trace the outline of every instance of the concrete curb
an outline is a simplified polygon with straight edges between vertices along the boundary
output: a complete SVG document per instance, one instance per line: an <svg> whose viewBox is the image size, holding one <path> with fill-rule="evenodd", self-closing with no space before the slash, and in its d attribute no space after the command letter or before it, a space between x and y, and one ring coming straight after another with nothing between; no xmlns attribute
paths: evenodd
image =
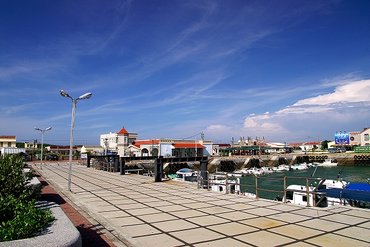
<svg viewBox="0 0 370 247"><path fill-rule="evenodd" d="M55 218L55 221L41 233L41 235L36 236L36 237L4 242L0 242L0 247L29 247L38 246L47 247L51 246L68 247L82 247L82 242L81 237L79 232L62 210L58 205L52 202L47 202L43 201L38 203L38 206L44 208L49 208Z"/></svg>

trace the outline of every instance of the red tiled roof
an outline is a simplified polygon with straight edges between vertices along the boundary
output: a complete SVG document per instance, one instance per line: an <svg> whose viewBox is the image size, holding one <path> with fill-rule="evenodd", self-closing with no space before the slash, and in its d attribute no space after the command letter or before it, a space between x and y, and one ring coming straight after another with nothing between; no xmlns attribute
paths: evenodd
<svg viewBox="0 0 370 247"><path fill-rule="evenodd" d="M128 134L128 131L124 128L123 128L116 134Z"/></svg>
<svg viewBox="0 0 370 247"><path fill-rule="evenodd" d="M0 138L7 139L14 139L17 137L15 136L0 136Z"/></svg>
<svg viewBox="0 0 370 247"><path fill-rule="evenodd" d="M196 143L174 143L176 144L171 144L176 148L201 148L199 149L206 148L203 145Z"/></svg>

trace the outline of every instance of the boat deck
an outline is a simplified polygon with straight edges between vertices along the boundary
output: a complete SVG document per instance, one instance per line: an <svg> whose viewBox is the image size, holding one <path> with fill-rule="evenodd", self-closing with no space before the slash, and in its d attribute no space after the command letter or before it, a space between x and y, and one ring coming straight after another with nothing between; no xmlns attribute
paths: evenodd
<svg viewBox="0 0 370 247"><path fill-rule="evenodd" d="M71 193L67 189L68 163L51 163L43 166L43 170L33 166L62 195L67 197L81 210L88 214L114 235L124 246L259 246L275 246L279 245L290 246L370 246L370 211L366 209L343 207L319 208L310 208L261 199L257 200L236 195L228 195L196 188L197 185L173 181L155 183L154 178L138 175L126 175L98 170L79 165L73 165Z"/></svg>

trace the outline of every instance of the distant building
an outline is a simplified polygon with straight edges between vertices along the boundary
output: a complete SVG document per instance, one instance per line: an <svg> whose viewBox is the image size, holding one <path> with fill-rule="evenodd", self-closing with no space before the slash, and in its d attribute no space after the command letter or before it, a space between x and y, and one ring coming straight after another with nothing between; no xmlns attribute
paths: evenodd
<svg viewBox="0 0 370 247"><path fill-rule="evenodd" d="M44 148L49 152L58 154L62 156L69 156L70 146L54 145L50 145L52 146L48 146ZM81 146L73 146L72 149L72 156L74 156L78 153L81 148Z"/></svg>
<svg viewBox="0 0 370 247"><path fill-rule="evenodd" d="M104 134L100 135L100 146L103 147L106 153L115 153L122 157L125 156L129 156L129 153L128 146L132 144L137 138L138 134L136 133L132 133L128 132L125 128L123 128L117 133L113 133L111 132L107 134Z"/></svg>
<svg viewBox="0 0 370 247"><path fill-rule="evenodd" d="M16 136L0 136L0 155L10 154L14 154L18 153L25 152L25 149L23 148L17 148L16 145Z"/></svg>
<svg viewBox="0 0 370 247"><path fill-rule="evenodd" d="M86 145L82 146L80 150L81 154L85 154L88 153L96 155L97 154L103 154L104 152L104 148L100 146L89 146L87 145L85 146Z"/></svg>
<svg viewBox="0 0 370 247"><path fill-rule="evenodd" d="M204 156L208 156L212 155L213 151L213 142L211 141L198 140L160 139L154 139L150 140L137 140L132 143L128 148L131 156L152 156L175 157L185 157Z"/></svg>
<svg viewBox="0 0 370 247"><path fill-rule="evenodd" d="M16 146L16 136L0 136L0 147L9 148L7 147L11 148L15 148Z"/></svg>
<svg viewBox="0 0 370 247"><path fill-rule="evenodd" d="M360 134L360 140L361 146L366 146L370 145L370 128L364 128L364 129Z"/></svg>
<svg viewBox="0 0 370 247"><path fill-rule="evenodd" d="M304 152L312 152L312 151L321 149L321 142L317 141L318 142L305 142L293 143L289 143L289 147L293 149L294 150Z"/></svg>

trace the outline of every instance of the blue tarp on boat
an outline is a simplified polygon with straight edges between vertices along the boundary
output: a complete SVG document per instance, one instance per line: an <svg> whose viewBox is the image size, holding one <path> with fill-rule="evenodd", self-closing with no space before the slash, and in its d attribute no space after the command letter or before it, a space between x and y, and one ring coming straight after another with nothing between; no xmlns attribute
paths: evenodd
<svg viewBox="0 0 370 247"><path fill-rule="evenodd" d="M325 192L327 197L342 198L342 199L353 200L359 201L370 202L370 184L366 183L350 183L343 189L334 188L328 189L318 190L321 192Z"/></svg>

